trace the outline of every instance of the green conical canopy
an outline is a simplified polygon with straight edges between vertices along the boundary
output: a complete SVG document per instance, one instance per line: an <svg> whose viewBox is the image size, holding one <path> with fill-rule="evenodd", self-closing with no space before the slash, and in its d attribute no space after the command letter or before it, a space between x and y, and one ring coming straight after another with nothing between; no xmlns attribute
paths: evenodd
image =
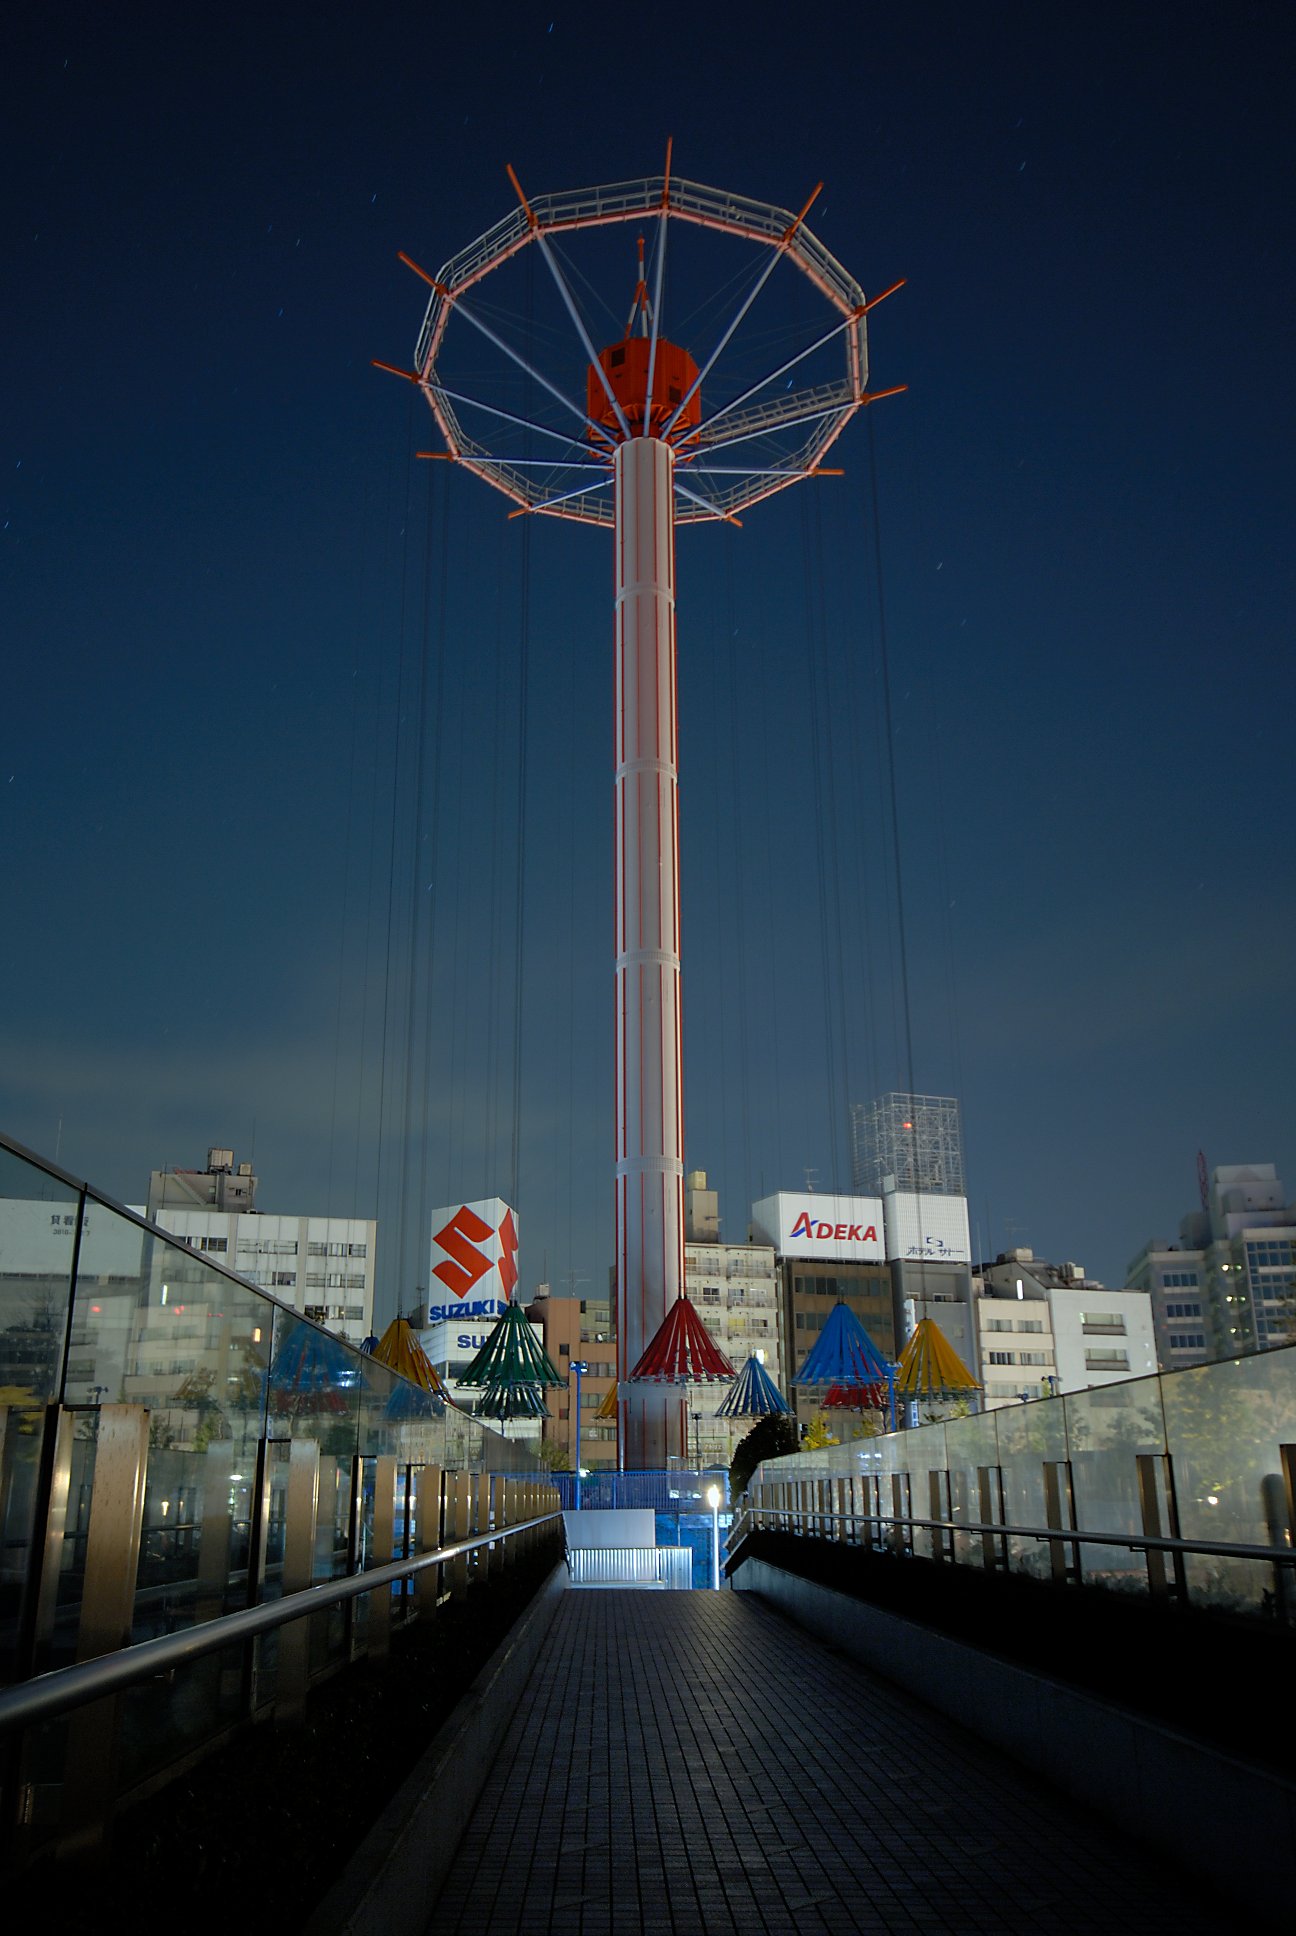
<svg viewBox="0 0 1296 1936"><path fill-rule="evenodd" d="M543 1394L544 1386L562 1387L566 1383L536 1338L523 1308L511 1300L475 1358L458 1379L461 1384L483 1388L478 1410L483 1415L505 1419L522 1416L549 1417Z"/></svg>

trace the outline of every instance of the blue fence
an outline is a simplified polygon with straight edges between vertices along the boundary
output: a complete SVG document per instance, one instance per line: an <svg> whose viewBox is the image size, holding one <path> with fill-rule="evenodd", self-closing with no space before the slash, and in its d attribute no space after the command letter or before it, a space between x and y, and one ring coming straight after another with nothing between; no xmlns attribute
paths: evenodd
<svg viewBox="0 0 1296 1936"><path fill-rule="evenodd" d="M702 1471L666 1471L590 1472L578 1480L575 1474L562 1472L545 1475L546 1481L559 1489L563 1509L646 1509L674 1514L710 1513L706 1495L712 1486L720 1489L722 1511L729 1505L728 1472L724 1467Z"/></svg>

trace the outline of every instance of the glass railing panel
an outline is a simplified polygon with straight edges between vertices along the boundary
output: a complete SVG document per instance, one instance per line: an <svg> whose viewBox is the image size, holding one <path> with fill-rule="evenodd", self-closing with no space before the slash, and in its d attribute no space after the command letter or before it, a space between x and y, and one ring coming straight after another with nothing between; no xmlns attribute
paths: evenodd
<svg viewBox="0 0 1296 1936"><path fill-rule="evenodd" d="M29 1590L33 1582L33 1543L39 1469L46 1426L45 1407L59 1395L79 1207L79 1191L16 1153L0 1147L0 1682L15 1674L24 1612L30 1617Z"/></svg>
<svg viewBox="0 0 1296 1936"><path fill-rule="evenodd" d="M1180 1533L1184 1539L1268 1546L1291 1552L1281 1446L1296 1444L1296 1347L1285 1348L1189 1369L1162 1380L1168 1445L1173 1466ZM1186 1557L1188 1593L1191 1601L1296 1618L1296 1576L1291 1569L1221 1556L1203 1555Z"/></svg>
<svg viewBox="0 0 1296 1936"><path fill-rule="evenodd" d="M1044 1527L1048 1524L1045 1485L1045 1467L1062 1468L1067 1455L1064 1408L1058 1400L1042 1400L998 1409L987 1415L995 1422L1002 1478L1005 1516L1008 1525L1020 1527ZM1052 1564L1048 1541L1010 1536L1008 1541L1009 1569L1039 1578L1050 1578Z"/></svg>
<svg viewBox="0 0 1296 1936"><path fill-rule="evenodd" d="M1153 1377L1098 1387L1064 1397L1077 1530L1087 1533L1115 1532L1142 1536L1144 1529L1139 1487L1139 1457L1165 1453L1165 1434L1159 1378ZM1112 1590L1146 1591L1147 1563L1143 1553L1116 1546L1082 1544L1078 1551L1082 1578Z"/></svg>
<svg viewBox="0 0 1296 1936"><path fill-rule="evenodd" d="M957 1416L946 1420L945 1429L952 1517L962 1523L998 1523L1000 1517L996 1413ZM954 1536L955 1558L961 1562L982 1566L986 1556L984 1536L958 1530ZM982 1473L987 1474L987 1498L982 1498Z"/></svg>

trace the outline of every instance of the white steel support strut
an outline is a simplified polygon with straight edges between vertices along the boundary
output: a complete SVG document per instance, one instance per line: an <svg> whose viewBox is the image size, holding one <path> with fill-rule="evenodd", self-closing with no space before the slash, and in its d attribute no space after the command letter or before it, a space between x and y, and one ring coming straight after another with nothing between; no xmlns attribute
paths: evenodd
<svg viewBox="0 0 1296 1936"><path fill-rule="evenodd" d="M616 567L615 869L616 873L616 1195L618 1380L625 1380L684 1286L682 1042L681 1038L673 451L662 439L639 436L620 445L615 455ZM685 1453L677 1391L624 1384L621 1460L626 1469L664 1469L669 1456Z"/></svg>

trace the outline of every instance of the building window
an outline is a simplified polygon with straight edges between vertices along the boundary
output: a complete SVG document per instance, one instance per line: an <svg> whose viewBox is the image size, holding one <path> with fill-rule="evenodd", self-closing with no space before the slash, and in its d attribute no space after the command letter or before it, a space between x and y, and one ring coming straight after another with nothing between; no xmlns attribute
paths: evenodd
<svg viewBox="0 0 1296 1936"><path fill-rule="evenodd" d="M367 1243L352 1243L347 1246L347 1256L363 1258L367 1257Z"/></svg>
<svg viewBox="0 0 1296 1936"><path fill-rule="evenodd" d="M1081 1312L1082 1331L1085 1335L1100 1333L1124 1335L1126 1328L1123 1316L1119 1313L1103 1312Z"/></svg>
<svg viewBox="0 0 1296 1936"><path fill-rule="evenodd" d="M1166 1303L1165 1314L1168 1319L1177 1319L1198 1318L1202 1315L1200 1303L1178 1302Z"/></svg>
<svg viewBox="0 0 1296 1936"><path fill-rule="evenodd" d="M226 1253L228 1249L228 1239L224 1237L204 1237L199 1240L199 1248L204 1252Z"/></svg>
<svg viewBox="0 0 1296 1936"><path fill-rule="evenodd" d="M1206 1342L1204 1333L1170 1333L1169 1338L1169 1347L1176 1350L1197 1349L1204 1349Z"/></svg>
<svg viewBox="0 0 1296 1936"><path fill-rule="evenodd" d="M277 1270L271 1273L271 1285L280 1288L288 1288L295 1287L297 1279L296 1272Z"/></svg>
<svg viewBox="0 0 1296 1936"><path fill-rule="evenodd" d="M991 1363L999 1365L1011 1365L1017 1363L1017 1354L1007 1351L990 1351L989 1358Z"/></svg>
<svg viewBox="0 0 1296 1936"><path fill-rule="evenodd" d="M1108 1370L1129 1368L1128 1352L1119 1350L1088 1349L1085 1353L1086 1369Z"/></svg>

